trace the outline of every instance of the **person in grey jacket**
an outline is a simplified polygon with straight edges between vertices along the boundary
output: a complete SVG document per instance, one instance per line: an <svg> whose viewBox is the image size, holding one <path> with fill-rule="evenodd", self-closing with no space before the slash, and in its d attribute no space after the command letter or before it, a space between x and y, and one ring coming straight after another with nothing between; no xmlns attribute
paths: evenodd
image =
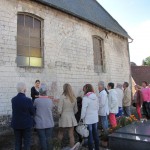
<svg viewBox="0 0 150 150"><path fill-rule="evenodd" d="M41 147L42 150L51 150L53 149L52 142L52 133L54 125L53 115L52 114L52 110L54 105L52 100L48 98L47 93L47 88L45 84L41 84L41 86L39 90L40 95L39 98L35 99L34 103L35 109L36 107L35 121L35 127L37 130Z"/></svg>

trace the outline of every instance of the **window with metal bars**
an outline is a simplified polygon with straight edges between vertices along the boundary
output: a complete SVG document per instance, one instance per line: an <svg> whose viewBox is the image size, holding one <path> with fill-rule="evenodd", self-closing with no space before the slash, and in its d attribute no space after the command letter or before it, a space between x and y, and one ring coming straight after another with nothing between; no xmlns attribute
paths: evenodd
<svg viewBox="0 0 150 150"><path fill-rule="evenodd" d="M94 62L94 71L97 73L105 72L105 59L104 52L103 48L104 50L103 45L103 39L97 36L93 36L93 48Z"/></svg>
<svg viewBox="0 0 150 150"><path fill-rule="evenodd" d="M42 38L42 20L38 18L33 15L28 14L24 13L26 14L19 13L21 14L18 14L17 23L17 66L24 67L43 67L43 54L42 47L43 49Z"/></svg>

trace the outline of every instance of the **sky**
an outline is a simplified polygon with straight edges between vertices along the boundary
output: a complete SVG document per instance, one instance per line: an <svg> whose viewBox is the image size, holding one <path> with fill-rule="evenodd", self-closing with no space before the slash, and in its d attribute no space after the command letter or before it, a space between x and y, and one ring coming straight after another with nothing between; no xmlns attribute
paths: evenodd
<svg viewBox="0 0 150 150"><path fill-rule="evenodd" d="M133 42L129 44L130 50L130 60L138 65L142 65L142 60L149 56L150 56L150 0L97 0L111 15L128 33L133 40L134 38Z"/></svg>

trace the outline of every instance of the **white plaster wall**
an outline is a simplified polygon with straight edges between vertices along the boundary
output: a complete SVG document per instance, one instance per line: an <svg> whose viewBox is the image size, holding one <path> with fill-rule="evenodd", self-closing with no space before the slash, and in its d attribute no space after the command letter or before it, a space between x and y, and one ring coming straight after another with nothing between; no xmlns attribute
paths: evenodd
<svg viewBox="0 0 150 150"><path fill-rule="evenodd" d="M86 83L92 83L97 90L97 84L99 80L103 80L107 83L110 82L121 83L125 81L129 81L130 75L129 59L128 55L127 40L116 35L109 32L107 39L106 34L102 29L59 11L43 5L27 0L0 0L0 115L4 114L11 113L11 98L16 95L16 86L17 82L24 81L27 85L27 96L30 96L30 88L34 85L34 81L37 79L47 83L51 94L55 96L59 97L62 91L62 87L64 83L69 82L72 86L77 96L80 92L82 90L82 86ZM17 23L17 12L26 12L31 13L40 17L43 19L43 30L44 52L44 68L21 68L17 67L16 61L16 57L17 49L16 51ZM93 55L93 46L92 35L97 35L104 39L104 47L106 59L106 73L102 73L98 74L94 72Z"/></svg>

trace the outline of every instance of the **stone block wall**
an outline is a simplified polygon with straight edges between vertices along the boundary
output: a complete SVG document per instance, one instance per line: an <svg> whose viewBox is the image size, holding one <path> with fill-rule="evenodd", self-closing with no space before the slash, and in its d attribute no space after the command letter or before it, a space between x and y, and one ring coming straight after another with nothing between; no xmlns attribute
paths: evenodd
<svg viewBox="0 0 150 150"><path fill-rule="evenodd" d="M86 83L92 83L97 91L97 84L99 80L103 80L107 83L111 81L116 83L120 83L130 80L130 68L129 64L128 43L127 39L119 36L113 33L109 33L102 29L91 24L59 11L49 7L39 4L36 2L28 0L1 0L0 3L0 115L11 114L11 98L16 95L16 86L17 82L24 81L27 85L27 96L30 96L30 89L34 84L35 80L38 79L48 84L49 89L49 93L54 96L59 97L62 91L62 87L64 83L68 82L72 85L76 95L80 95L82 90L82 86ZM17 12L23 12L30 13L39 17L43 19L43 29L44 55L44 68L39 68L17 67L16 61L17 51ZM100 74L94 72L93 49L93 43L92 36L96 35L102 38L104 41L105 61L106 65L106 73L98 73Z"/></svg>

